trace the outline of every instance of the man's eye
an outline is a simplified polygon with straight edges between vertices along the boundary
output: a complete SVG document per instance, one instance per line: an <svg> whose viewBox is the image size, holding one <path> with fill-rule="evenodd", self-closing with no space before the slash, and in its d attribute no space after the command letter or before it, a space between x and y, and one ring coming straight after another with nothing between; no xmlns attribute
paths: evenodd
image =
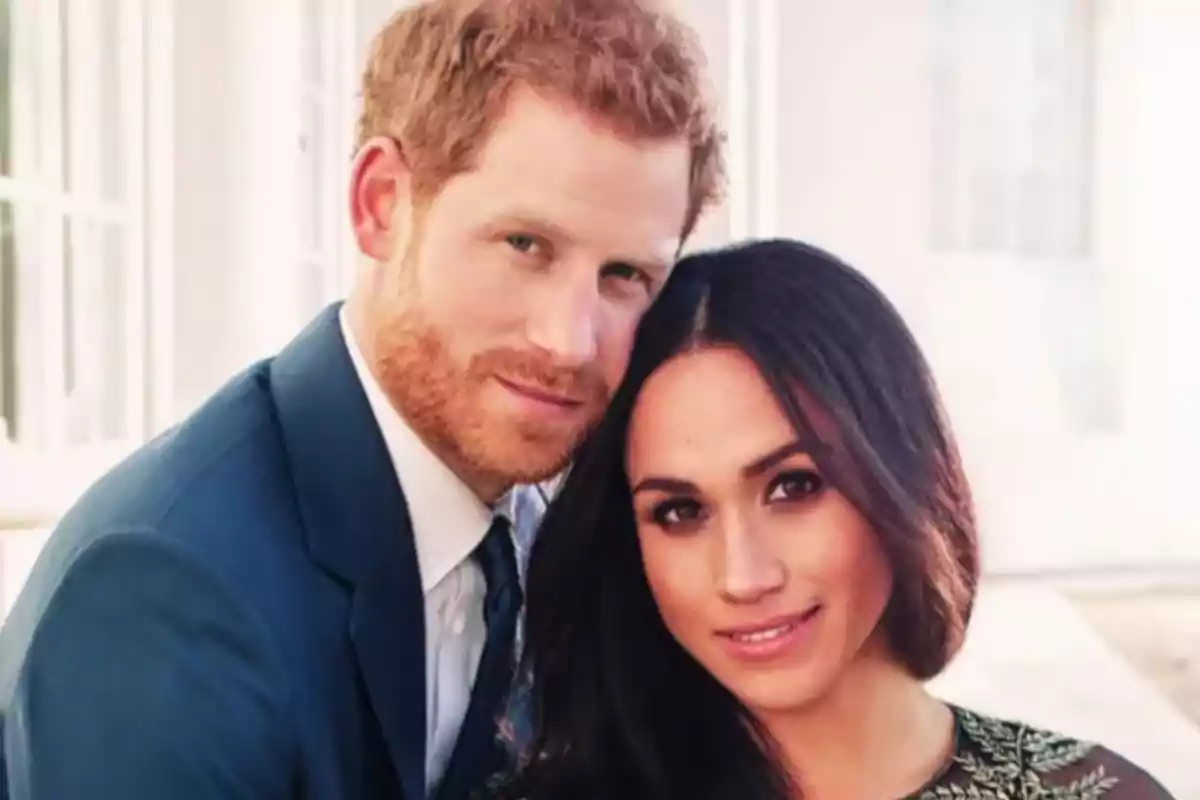
<svg viewBox="0 0 1200 800"><path fill-rule="evenodd" d="M621 262L607 264L602 271L602 276L614 278L623 281L631 281L649 287L651 283L651 279L647 272L633 265Z"/></svg>
<svg viewBox="0 0 1200 800"><path fill-rule="evenodd" d="M515 250L522 253L533 253L538 246L538 240L533 236L525 234L510 234L505 237L506 243Z"/></svg>

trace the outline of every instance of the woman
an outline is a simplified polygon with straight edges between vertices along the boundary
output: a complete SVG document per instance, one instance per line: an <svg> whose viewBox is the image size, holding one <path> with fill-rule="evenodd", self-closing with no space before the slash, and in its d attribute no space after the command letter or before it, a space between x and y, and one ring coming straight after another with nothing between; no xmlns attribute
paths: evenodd
<svg viewBox="0 0 1200 800"><path fill-rule="evenodd" d="M1167 792L1139 769L1106 749L946 705L925 691L924 681L938 674L961 646L979 578L978 548L970 491L927 366L898 313L863 276L823 252L792 242L770 240L685 259L642 325L627 377L602 425L583 449L539 535L529 572L526 651L535 687L530 706L536 735L522 770L500 794L529 800L648 800L943 797L1164 798Z"/></svg>

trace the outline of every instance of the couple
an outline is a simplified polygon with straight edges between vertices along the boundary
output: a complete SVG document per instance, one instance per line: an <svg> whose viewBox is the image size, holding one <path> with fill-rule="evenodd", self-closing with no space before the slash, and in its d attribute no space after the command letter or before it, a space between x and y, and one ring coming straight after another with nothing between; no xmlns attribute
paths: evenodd
<svg viewBox="0 0 1200 800"><path fill-rule="evenodd" d="M55 530L0 638L4 795L12 800L216 800L500 797L527 800L657 800L661 798L1166 797L1149 777L1108 750L944 705L922 689L961 644L979 571L969 490L924 361L897 313L861 275L822 252L787 241L757 242L675 261L685 239L718 192L720 141L700 92L699 56L679 22L635 0L432 0L398 14L377 37L364 79L359 151L353 166L350 218L365 265L346 305L325 311L278 356L239 375L187 420L134 455L91 489ZM545 498L537 485L572 461L573 465L539 528Z"/></svg>

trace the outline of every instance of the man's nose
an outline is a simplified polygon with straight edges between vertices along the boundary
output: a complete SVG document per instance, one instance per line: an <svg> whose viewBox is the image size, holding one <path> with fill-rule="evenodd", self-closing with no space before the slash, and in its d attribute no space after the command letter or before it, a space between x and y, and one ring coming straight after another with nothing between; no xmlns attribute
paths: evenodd
<svg viewBox="0 0 1200 800"><path fill-rule="evenodd" d="M567 366L582 366L597 359L602 308L598 288L593 277L590 281L558 281L542 297L538 298L530 312L527 324L527 337L532 345L552 355L558 363Z"/></svg>
<svg viewBox="0 0 1200 800"><path fill-rule="evenodd" d="M740 604L752 604L784 588L787 578L786 566L773 547L767 536L761 532L756 533L741 517L733 517L725 522L717 567L719 592L727 601Z"/></svg>

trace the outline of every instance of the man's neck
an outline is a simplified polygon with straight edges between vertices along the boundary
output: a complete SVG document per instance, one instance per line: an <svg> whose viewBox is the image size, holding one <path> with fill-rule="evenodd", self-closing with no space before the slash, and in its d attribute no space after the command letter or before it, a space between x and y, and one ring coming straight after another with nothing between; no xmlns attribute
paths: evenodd
<svg viewBox="0 0 1200 800"><path fill-rule="evenodd" d="M954 716L946 705L929 695L922 684L885 656L863 653L849 666L829 693L804 710L763 716L761 720L775 741L785 766L808 800L901 797L916 791L944 765L953 747Z"/></svg>

